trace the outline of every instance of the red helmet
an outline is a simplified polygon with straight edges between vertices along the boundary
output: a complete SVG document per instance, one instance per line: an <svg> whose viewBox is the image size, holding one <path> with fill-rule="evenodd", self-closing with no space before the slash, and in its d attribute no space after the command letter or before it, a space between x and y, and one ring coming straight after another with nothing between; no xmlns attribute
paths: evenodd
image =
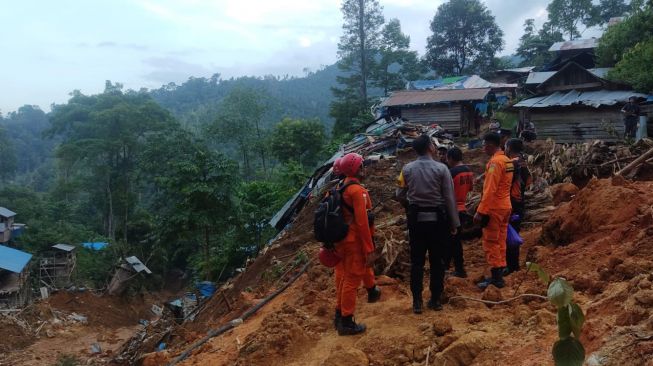
<svg viewBox="0 0 653 366"><path fill-rule="evenodd" d="M339 165L339 169L341 173L349 177L354 176L357 174L363 163L363 157L356 153L350 153L342 157Z"/></svg>
<svg viewBox="0 0 653 366"><path fill-rule="evenodd" d="M342 174L340 170L340 165L342 158L337 158L334 162L332 171L334 175L340 175Z"/></svg>
<svg viewBox="0 0 653 366"><path fill-rule="evenodd" d="M340 262L342 258L339 256L335 250L322 247L319 252L319 259L320 263L327 267L332 268L336 266Z"/></svg>

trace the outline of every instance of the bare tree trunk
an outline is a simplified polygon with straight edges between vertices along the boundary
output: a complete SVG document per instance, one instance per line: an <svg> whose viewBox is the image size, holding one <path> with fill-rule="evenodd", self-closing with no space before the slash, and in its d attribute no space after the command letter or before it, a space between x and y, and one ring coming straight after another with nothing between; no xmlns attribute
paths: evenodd
<svg viewBox="0 0 653 366"><path fill-rule="evenodd" d="M365 35L366 35L364 26L365 12L365 0L359 0L359 12L358 27L360 42L361 71L361 95L366 107L367 105L367 84L366 75L367 77L366 52Z"/></svg>
<svg viewBox="0 0 653 366"><path fill-rule="evenodd" d="M266 176L267 178L267 171L265 155L265 151L264 151L262 138L259 124L260 122L258 119L256 122L256 128L259 147L259 151L262 162L265 177Z"/></svg>
<svg viewBox="0 0 653 366"><path fill-rule="evenodd" d="M210 278L210 265L209 256L210 236L209 229L208 225L205 225L204 230L204 236L205 236L203 252L204 252L204 259L205 263L204 268L204 276L205 280L209 280Z"/></svg>
<svg viewBox="0 0 653 366"><path fill-rule="evenodd" d="M108 227L107 229L108 235L111 239L115 241L115 234L113 222L113 199L112 195L110 178L110 174L107 174L106 188L107 192L109 206L108 223Z"/></svg>

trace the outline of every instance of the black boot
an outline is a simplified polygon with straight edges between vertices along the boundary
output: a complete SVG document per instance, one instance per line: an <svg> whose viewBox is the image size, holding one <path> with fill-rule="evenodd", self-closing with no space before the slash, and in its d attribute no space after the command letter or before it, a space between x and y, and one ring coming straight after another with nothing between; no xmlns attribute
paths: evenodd
<svg viewBox="0 0 653 366"><path fill-rule="evenodd" d="M367 289L368 295L368 303L373 303L379 300L381 296L381 292L380 288L377 287L379 286L374 286L374 287Z"/></svg>
<svg viewBox="0 0 653 366"><path fill-rule="evenodd" d="M340 309L336 309L335 311L334 324L335 329L337 330L342 318L341 311Z"/></svg>
<svg viewBox="0 0 653 366"><path fill-rule="evenodd" d="M423 302L421 298L413 298L413 312L416 314L422 314Z"/></svg>
<svg viewBox="0 0 653 366"><path fill-rule="evenodd" d="M432 298L428 301L427 306L428 308L435 311L441 311L443 308L441 303L438 299Z"/></svg>
<svg viewBox="0 0 653 366"><path fill-rule="evenodd" d="M338 326L338 333L340 336L353 335L359 334L365 332L366 328L365 324L357 324L355 323L352 315L346 316L341 317L341 320Z"/></svg>
<svg viewBox="0 0 653 366"><path fill-rule="evenodd" d="M505 284L503 277L503 268L493 268L491 269L492 277L492 282L491 284L498 288L502 288L506 285Z"/></svg>

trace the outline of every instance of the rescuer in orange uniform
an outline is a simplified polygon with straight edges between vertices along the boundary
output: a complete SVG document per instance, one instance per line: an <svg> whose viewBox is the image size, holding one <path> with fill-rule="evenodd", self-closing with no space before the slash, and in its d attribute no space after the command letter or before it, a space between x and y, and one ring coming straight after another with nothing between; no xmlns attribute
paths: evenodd
<svg viewBox="0 0 653 366"><path fill-rule="evenodd" d="M374 270L370 267L366 267L366 271L362 279L364 287L366 288L368 295L368 303L372 303L378 301L381 295L381 290L376 285ZM334 161L332 170L333 176L343 180L338 183L338 188L341 188L344 184L344 178L340 168L340 163L343 158L339 158ZM336 289L337 289L339 284L342 279L344 262L342 261L336 265L334 269ZM334 325L337 329L342 317L342 313L340 307L340 302L339 300L335 312ZM374 233L374 226L370 225L370 231L373 238Z"/></svg>
<svg viewBox="0 0 653 366"><path fill-rule="evenodd" d="M474 178L474 174L470 168L463 163L463 152L457 147L453 147L447 151L447 164L449 167L453 182L454 192L456 200L456 204L461 225L461 227L471 221L471 216L467 213L466 204L468 193L473 190ZM453 259L455 269L451 274L456 277L466 278L467 276L464 266L464 260L462 243L460 229L457 234L453 236L452 244L446 254L444 260L445 269L448 269Z"/></svg>
<svg viewBox="0 0 653 366"><path fill-rule="evenodd" d="M368 215L368 210L372 210L372 204L368 191L360 183L360 179L364 176L363 159L359 154L351 153L343 157L339 165L340 172L346 176L344 184L350 184L342 194L344 203L353 209L353 213L346 209L343 211L345 218L349 224L349 232L343 241L336 243L336 251L342 259L341 266L341 274L337 286L337 307L341 312L341 318L337 325L339 335L352 335L364 332L366 328L364 324L356 324L353 317L355 311L357 290L363 280L369 273L373 258L374 247Z"/></svg>
<svg viewBox="0 0 653 366"><path fill-rule="evenodd" d="M487 262L491 268L491 277L478 283L479 288L484 289L491 285L502 288L504 284L502 271L506 264L506 250L507 228L511 212L511 206L510 195L514 169L512 161L500 148L501 137L496 133L490 132L484 136L484 150L491 158L486 167L482 198L474 218L474 223L479 224L483 227L483 233L482 240Z"/></svg>

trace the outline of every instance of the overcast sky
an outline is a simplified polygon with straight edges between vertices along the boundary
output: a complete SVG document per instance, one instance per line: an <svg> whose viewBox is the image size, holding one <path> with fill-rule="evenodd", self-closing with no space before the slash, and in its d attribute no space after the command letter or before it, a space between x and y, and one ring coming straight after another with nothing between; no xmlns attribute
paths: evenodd
<svg viewBox="0 0 653 366"><path fill-rule="evenodd" d="M336 49L341 30L340 0L60 0L54 1L20 0L0 0L0 48L0 111L6 113L26 104L37 104L47 111L51 103L64 103L71 91L78 89L87 94L102 92L105 80L123 83L128 88L157 88L170 82L182 83L190 76L207 77L219 72L223 77L247 75L301 75L304 68L314 69L336 62ZM535 18L540 25L546 17L547 0L484 0L505 33L505 48L502 54L513 54L522 33L524 19ZM411 47L423 55L431 19L442 0L380 0L387 20L396 16L401 22L404 32L411 35Z"/></svg>

